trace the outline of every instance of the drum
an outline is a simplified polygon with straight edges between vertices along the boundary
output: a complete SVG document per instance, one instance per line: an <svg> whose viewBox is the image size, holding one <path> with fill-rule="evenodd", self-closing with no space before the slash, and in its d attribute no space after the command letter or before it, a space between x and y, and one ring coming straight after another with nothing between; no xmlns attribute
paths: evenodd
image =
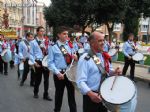
<svg viewBox="0 0 150 112"><path fill-rule="evenodd" d="M134 112L136 105L136 88L134 84L131 80L126 77L122 76L112 76L103 81L103 83L101 85L100 91L101 95L104 100L104 104L108 109L109 110L115 112L119 111L120 112Z"/></svg>
<svg viewBox="0 0 150 112"><path fill-rule="evenodd" d="M42 63L43 67L48 67L48 55L47 55L43 58Z"/></svg>
<svg viewBox="0 0 150 112"><path fill-rule="evenodd" d="M110 49L108 52L108 53L111 57L115 55L117 52L117 50L113 48L114 49Z"/></svg>
<svg viewBox="0 0 150 112"><path fill-rule="evenodd" d="M85 51L84 48L80 48L78 51L80 57Z"/></svg>
<svg viewBox="0 0 150 112"><path fill-rule="evenodd" d="M22 71L24 70L24 62L21 62L19 65L19 70Z"/></svg>
<svg viewBox="0 0 150 112"><path fill-rule="evenodd" d="M112 60L113 61L117 61L118 59L118 54L116 49L113 48L109 50L108 54L111 56Z"/></svg>
<svg viewBox="0 0 150 112"><path fill-rule="evenodd" d="M65 73L67 78L68 78L69 81L71 81L77 91L79 91L78 87L77 89L76 80L76 72L77 66L77 62L75 62L74 59L70 65L70 68L69 66Z"/></svg>
<svg viewBox="0 0 150 112"><path fill-rule="evenodd" d="M132 57L133 60L135 61L139 61L143 60L144 56L143 54L138 52L139 53L135 53Z"/></svg>
<svg viewBox="0 0 150 112"><path fill-rule="evenodd" d="M10 50L11 49L7 49L3 50L3 52L1 54L1 56L4 62L10 62L12 59L12 54Z"/></svg>

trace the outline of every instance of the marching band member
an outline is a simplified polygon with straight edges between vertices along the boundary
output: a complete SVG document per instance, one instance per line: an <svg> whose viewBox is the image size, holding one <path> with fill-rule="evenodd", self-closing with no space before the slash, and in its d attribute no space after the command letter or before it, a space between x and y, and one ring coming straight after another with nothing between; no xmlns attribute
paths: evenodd
<svg viewBox="0 0 150 112"><path fill-rule="evenodd" d="M42 59L44 58L44 54L45 56L47 52L44 42L45 44L45 40L43 36L44 36L44 28L42 27L38 27L37 30L37 35L33 41L32 41L30 45L31 45L30 54L30 59L32 62L33 64L34 62L35 72L35 78L34 93L34 98L38 98L39 96L38 97L39 87L42 79L42 75L43 73L44 81L44 88L43 99L46 100L51 101L53 100L49 97L48 93L49 83L49 71L48 69L43 67L42 64Z"/></svg>
<svg viewBox="0 0 150 112"><path fill-rule="evenodd" d="M27 79L27 75L28 75L30 68L29 67L28 60L29 62L30 52L30 43L34 38L33 39L33 34L29 32L27 33L26 34L26 38L21 41L23 42L20 42L19 47L19 53L18 53L20 60L24 63L24 67L23 74L20 84L20 86L23 86L26 79ZM31 77L30 86L34 86L34 72L31 68Z"/></svg>
<svg viewBox="0 0 150 112"><path fill-rule="evenodd" d="M89 42L91 47L91 51L88 53L83 54L80 58L78 63L77 70L76 82L78 87L83 95L83 112L107 112L107 108L103 105L102 101L102 97L100 95L100 86L103 80L104 81L106 77L107 79L107 75L121 74L121 71L119 67L118 67L114 70L110 62L110 57L107 53L107 52L102 51L104 50L104 36L103 34L98 32L94 32L89 38ZM129 111L130 108L132 110L136 109L130 106L128 108L127 104L120 112L135 112L133 111ZM100 64L101 64L101 66L97 66ZM133 100L136 101L136 99Z"/></svg>
<svg viewBox="0 0 150 112"><path fill-rule="evenodd" d="M127 70L130 64L131 69L130 70L130 79L134 81L135 66L135 62L132 58L132 57L135 53L136 50L134 42L133 43L134 36L131 32L128 36L128 40L124 43L122 51L123 51L125 63L124 65L122 74L125 75L126 75Z"/></svg>
<svg viewBox="0 0 150 112"><path fill-rule="evenodd" d="M4 61L0 55L0 73L3 74L3 68L4 70L4 75L8 75L8 64L9 63L5 62ZM0 46L2 51L1 51L2 53L5 49L9 48L8 44L6 40L4 40L4 35L0 35L1 46L0 44Z"/></svg>
<svg viewBox="0 0 150 112"><path fill-rule="evenodd" d="M69 81L65 74L64 74L67 68L67 67L71 62L71 57L74 58L77 60L77 56L75 55L71 55L71 50L68 45L66 39L68 36L68 31L66 27L59 27L58 32L57 34L58 38L57 42L52 46L49 47L48 57L49 61L48 62L48 67L50 71L51 69L54 75L54 82L56 90L55 91L55 105L54 112L60 112L61 109L63 96L65 87L67 88L68 96L68 100L70 111L71 112L75 112L77 111L76 107L75 96L75 92L74 87L71 82L72 81Z"/></svg>
<svg viewBox="0 0 150 112"><path fill-rule="evenodd" d="M23 39L19 36L15 43L16 51L15 56L15 60L14 64L17 65L17 70L18 80L21 79L22 79L22 75L20 74L19 67L20 61L18 53L19 53L19 45L22 40Z"/></svg>
<svg viewBox="0 0 150 112"><path fill-rule="evenodd" d="M12 55L12 60L10 62L10 68L13 68L14 66L14 61L16 49L15 42L15 40L11 40L9 41L10 47L10 48Z"/></svg>

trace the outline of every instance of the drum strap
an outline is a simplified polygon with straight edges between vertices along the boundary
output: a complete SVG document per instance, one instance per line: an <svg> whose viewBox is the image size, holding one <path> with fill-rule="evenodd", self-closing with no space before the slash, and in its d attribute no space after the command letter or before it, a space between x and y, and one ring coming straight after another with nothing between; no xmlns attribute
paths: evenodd
<svg viewBox="0 0 150 112"><path fill-rule="evenodd" d="M134 52L136 50L134 45L128 41L129 44L132 48Z"/></svg>
<svg viewBox="0 0 150 112"><path fill-rule="evenodd" d="M37 41L39 40L36 38L35 38L44 56L48 55L47 54L47 52L45 48L41 48L40 45L41 45L41 41Z"/></svg>
<svg viewBox="0 0 150 112"><path fill-rule="evenodd" d="M63 45L59 46L58 43L56 43L61 52L62 53L67 64L68 65L70 65L72 60L72 58L70 54L68 53L66 49Z"/></svg>
<svg viewBox="0 0 150 112"><path fill-rule="evenodd" d="M29 51L30 47L29 49L30 45L28 41L27 43L27 40L24 40L24 42L26 45L28 49L28 53Z"/></svg>

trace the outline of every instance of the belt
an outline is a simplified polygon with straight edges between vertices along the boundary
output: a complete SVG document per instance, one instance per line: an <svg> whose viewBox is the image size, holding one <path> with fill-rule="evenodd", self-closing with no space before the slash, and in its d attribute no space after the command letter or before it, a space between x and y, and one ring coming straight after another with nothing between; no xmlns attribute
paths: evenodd
<svg viewBox="0 0 150 112"><path fill-rule="evenodd" d="M58 71L62 72L66 72L66 69L61 69Z"/></svg>

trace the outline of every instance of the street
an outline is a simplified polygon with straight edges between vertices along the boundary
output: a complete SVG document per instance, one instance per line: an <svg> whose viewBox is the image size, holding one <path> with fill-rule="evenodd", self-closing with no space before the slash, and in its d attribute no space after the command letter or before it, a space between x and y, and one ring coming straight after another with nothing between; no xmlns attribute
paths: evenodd
<svg viewBox="0 0 150 112"><path fill-rule="evenodd" d="M8 76L2 75L0 73L0 112L53 112L54 106L54 90L55 92L53 80L52 74L50 77L50 85L49 94L52 98L53 100L52 102L46 101L42 99L43 95L43 81L40 87L39 99L34 99L33 96L33 88L29 86L30 76L28 76L28 78L23 87L21 87L19 86L19 82L17 79L17 73L15 68L10 70ZM148 84L145 82L138 81L136 84L137 85L138 93L138 103L136 112L149 112L150 108L150 88L148 88ZM82 112L82 97L80 93L76 92L76 100L78 112ZM61 112L69 112L68 101L66 95L67 95L66 90L64 94L62 109Z"/></svg>

